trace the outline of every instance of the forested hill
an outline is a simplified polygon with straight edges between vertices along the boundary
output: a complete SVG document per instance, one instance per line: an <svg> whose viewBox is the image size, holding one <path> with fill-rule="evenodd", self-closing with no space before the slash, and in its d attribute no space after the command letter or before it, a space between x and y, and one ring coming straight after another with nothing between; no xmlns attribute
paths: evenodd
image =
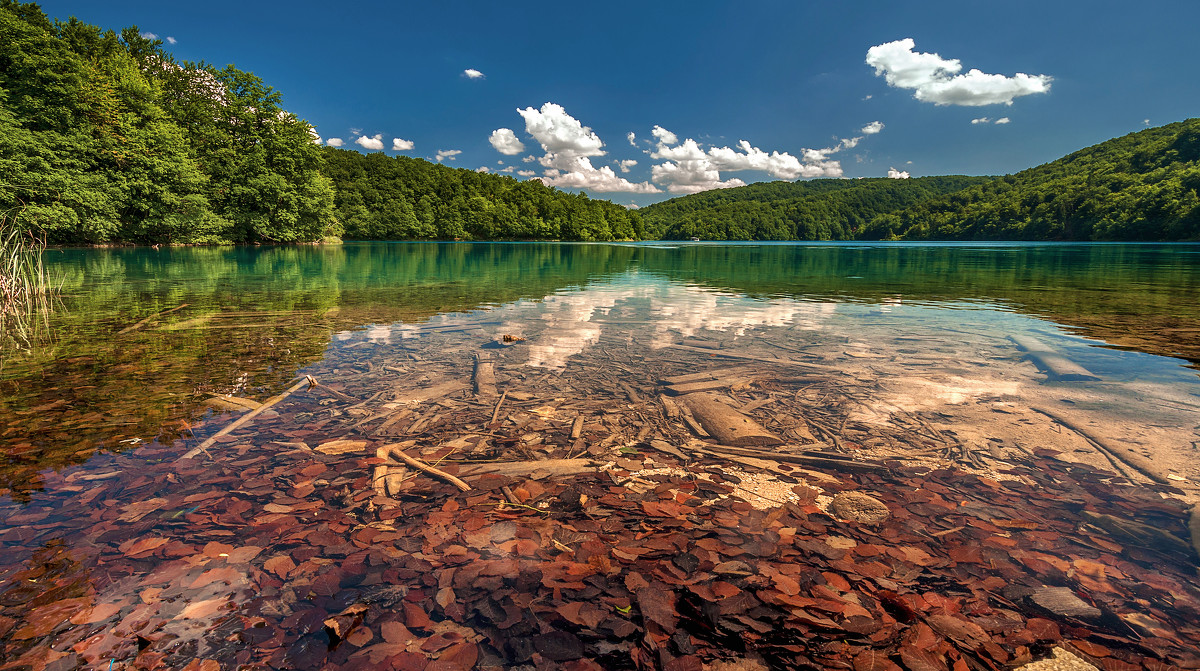
<svg viewBox="0 0 1200 671"><path fill-rule="evenodd" d="M307 124L282 110L280 95L253 75L230 66L221 69L202 63L176 63L160 46L130 27L119 34L76 21L51 22L36 5L0 0L0 212L20 225L45 234L51 243L248 242L310 240L335 231L332 187L319 172L321 157Z"/></svg>
<svg viewBox="0 0 1200 671"><path fill-rule="evenodd" d="M988 181L986 177L942 176L911 179L825 179L802 182L764 182L741 187L709 191L657 203L641 210L648 236L666 239L741 240L833 240L850 239L876 215L905 208L922 201Z"/></svg>
<svg viewBox="0 0 1200 671"><path fill-rule="evenodd" d="M309 124L286 111L280 93L252 74L233 67L175 61L158 40L144 39L135 26L117 33L76 21L51 21L36 4L0 0L0 225L16 224L45 237L51 244L282 242L310 241L343 234L353 238L422 239L560 238L574 241L639 238L640 218L623 207L547 188L543 184L449 168L420 160L319 148Z"/></svg>
<svg viewBox="0 0 1200 671"><path fill-rule="evenodd" d="M858 237L866 239L938 239L1108 241L1200 241L1200 119L1192 119L1126 135L1070 154L1062 159L993 181L982 183L952 194L918 203L910 208L877 216Z"/></svg>
<svg viewBox="0 0 1200 671"><path fill-rule="evenodd" d="M536 180L519 181L510 177L486 174L406 157L389 157L380 153L363 154L353 151L325 147L324 173L332 180L336 193L336 212L348 239L404 240L435 239L445 240L546 239L581 241L630 240L644 237L639 213L607 201L589 199L586 195L574 195L553 189Z"/></svg>

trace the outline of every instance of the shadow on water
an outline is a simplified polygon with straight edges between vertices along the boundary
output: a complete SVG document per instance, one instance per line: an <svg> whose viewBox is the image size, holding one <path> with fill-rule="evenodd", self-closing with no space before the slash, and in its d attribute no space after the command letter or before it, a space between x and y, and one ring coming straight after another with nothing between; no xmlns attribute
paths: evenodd
<svg viewBox="0 0 1200 671"><path fill-rule="evenodd" d="M47 255L47 271L63 279L62 308L52 315L53 341L27 353L9 354L0 376L0 485L16 494L40 487L39 471L81 462L97 451L190 437L190 426L213 411L202 402L214 393L264 398L280 390L299 370L323 357L334 332L365 325L423 321L438 314L469 312L549 296L636 271L683 284L761 298L788 298L816 302L920 303L956 309L975 305L1037 316L1112 346L1200 362L1200 270L1195 261L1200 247L1189 245L1071 245L701 244L661 245L367 243L322 247L54 250Z"/></svg>

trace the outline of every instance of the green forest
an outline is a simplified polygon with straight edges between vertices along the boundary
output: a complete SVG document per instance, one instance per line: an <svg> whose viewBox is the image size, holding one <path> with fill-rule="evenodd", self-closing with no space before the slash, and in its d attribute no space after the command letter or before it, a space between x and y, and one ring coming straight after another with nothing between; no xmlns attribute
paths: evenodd
<svg viewBox="0 0 1200 671"><path fill-rule="evenodd" d="M420 159L374 153L368 154L326 147L324 172L335 186L335 210L347 240L537 240L601 241L642 239L644 235L639 214L620 205L551 189L538 180L519 181L514 178L452 168Z"/></svg>
<svg viewBox="0 0 1200 671"><path fill-rule="evenodd" d="M919 203L903 210L876 216L858 237L866 239L1129 241L1167 241L1200 240L1200 119L1191 119L1133 133L1083 149L1053 162Z"/></svg>
<svg viewBox="0 0 1200 671"><path fill-rule="evenodd" d="M344 239L425 240L546 240L591 241L654 239L753 240L1200 240L1200 118L1148 129L1090 147L1053 162L1005 177L940 176L909 179L826 179L803 182L770 182L679 197L638 210L547 187L540 182L451 168L431 161L320 147L309 124L284 109L281 94L253 74L234 67L176 61L157 40L145 39L134 26L117 33L80 22L50 20L36 4L0 0L0 222L13 222L50 244L170 244L281 243Z"/></svg>
<svg viewBox="0 0 1200 671"><path fill-rule="evenodd" d="M850 240L878 214L892 212L931 198L989 181L987 177L942 176L903 180L882 178L866 179L822 179L803 182L764 182L737 188L709 191L657 203L641 210L648 234L662 239L746 240Z"/></svg>

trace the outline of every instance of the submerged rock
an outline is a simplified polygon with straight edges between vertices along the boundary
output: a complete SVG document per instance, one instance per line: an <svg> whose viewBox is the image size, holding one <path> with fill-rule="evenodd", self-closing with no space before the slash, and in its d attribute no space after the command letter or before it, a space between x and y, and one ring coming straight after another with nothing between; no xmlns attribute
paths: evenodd
<svg viewBox="0 0 1200 671"><path fill-rule="evenodd" d="M861 492L848 491L839 493L834 497L829 506L829 511L839 518L866 524L878 524L890 517L890 512L886 505L877 499Z"/></svg>

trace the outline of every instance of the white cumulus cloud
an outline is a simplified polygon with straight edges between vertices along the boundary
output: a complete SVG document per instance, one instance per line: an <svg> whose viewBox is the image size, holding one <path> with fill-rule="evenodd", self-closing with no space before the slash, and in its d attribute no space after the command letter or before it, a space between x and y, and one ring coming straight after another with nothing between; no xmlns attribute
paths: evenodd
<svg viewBox="0 0 1200 671"><path fill-rule="evenodd" d="M314 127L309 126L308 131L313 140L313 143L319 145L324 144L322 139Z"/></svg>
<svg viewBox="0 0 1200 671"><path fill-rule="evenodd" d="M518 175L524 177L532 177L536 175L536 171L530 170L521 170L516 172Z"/></svg>
<svg viewBox="0 0 1200 671"><path fill-rule="evenodd" d="M637 165L639 161L633 160L620 160L617 165L622 173L628 173L632 167Z"/></svg>
<svg viewBox="0 0 1200 671"><path fill-rule="evenodd" d="M659 189L648 182L633 183L619 176L608 166L597 168L591 163L591 157L605 155L604 144L596 133L566 112L562 106L547 101L539 110L532 107L516 110L524 119L527 133L537 141L545 153L537 161L545 170L541 179L548 186L583 189L594 192L660 193Z"/></svg>
<svg viewBox="0 0 1200 671"><path fill-rule="evenodd" d="M469 79L478 79L485 78L485 75L480 71L473 68L469 68L464 70L462 74Z"/></svg>
<svg viewBox="0 0 1200 671"><path fill-rule="evenodd" d="M844 174L839 161L830 159L829 155L856 145L863 137L847 138L834 147L822 149L803 149L801 159L786 152L775 151L768 153L744 139L737 143L736 148L718 147L703 148L694 139L688 138L679 144L677 135L656 125L652 133L658 142L650 157L664 162L652 167L652 181L665 186L670 193L694 193L711 189L742 186L746 183L738 178L722 179L721 171L757 170L779 179L793 180L798 178L829 177L840 177Z"/></svg>
<svg viewBox="0 0 1200 671"><path fill-rule="evenodd" d="M489 142L499 153L510 156L519 154L525 150L525 145L519 140L511 129L505 128L501 128L493 131L489 138Z"/></svg>
<svg viewBox="0 0 1200 671"><path fill-rule="evenodd" d="M1052 77L1045 75L1033 75L1017 73L1011 77L995 74L988 74L976 69L960 74L963 66L958 59L945 59L935 53L914 52L915 42L911 37L868 48L866 63L874 67L876 76L883 75L890 86L914 90L915 99L940 105L979 106L997 104L1011 104L1016 97L1049 91Z"/></svg>
<svg viewBox="0 0 1200 671"><path fill-rule="evenodd" d="M368 150L383 150L384 146L382 139L382 134L376 134L376 136L370 137L363 135L355 140L355 144L356 144Z"/></svg>
<svg viewBox="0 0 1200 671"><path fill-rule="evenodd" d="M334 137L335 138L328 138L326 141L326 145L334 147L343 147L344 143L343 139Z"/></svg>
<svg viewBox="0 0 1200 671"><path fill-rule="evenodd" d="M888 171L887 177L893 179L906 179L910 178L910 174L906 171L899 171L894 168L890 167Z"/></svg>
<svg viewBox="0 0 1200 671"><path fill-rule="evenodd" d="M592 167L588 158L582 158L574 170L565 173L556 169L547 169L541 180L545 185L563 188L576 188L594 192L618 192L652 194L662 192L658 188L647 182L633 183L617 175L611 167L605 166L598 168Z"/></svg>
<svg viewBox="0 0 1200 671"><path fill-rule="evenodd" d="M451 160L456 160L456 156L462 153L462 150L452 149L450 150L438 150L436 153L436 159L439 163L446 159Z"/></svg>
<svg viewBox="0 0 1200 671"><path fill-rule="evenodd" d="M980 118L975 118L971 120L971 124L975 125L980 124L985 124L990 122L990 117L978 117Z"/></svg>
<svg viewBox="0 0 1200 671"><path fill-rule="evenodd" d="M487 166L482 166L476 169L475 168L475 172L480 173L488 173L492 170Z"/></svg>
<svg viewBox="0 0 1200 671"><path fill-rule="evenodd" d="M661 127L656 124L652 130L652 134L658 142L667 145L674 145L678 143L678 137L672 132Z"/></svg>
<svg viewBox="0 0 1200 671"><path fill-rule="evenodd" d="M994 123L998 125L1001 124L1007 124L1011 122L1010 118L1006 117L1002 117L998 119L994 122Z"/></svg>
<svg viewBox="0 0 1200 671"><path fill-rule="evenodd" d="M408 151L414 149L414 142L410 140L406 140L399 138L393 138L392 143L392 151Z"/></svg>
<svg viewBox="0 0 1200 671"><path fill-rule="evenodd" d="M152 40L158 39L158 35L154 33L147 31L140 33L140 36L145 39Z"/></svg>
<svg viewBox="0 0 1200 671"><path fill-rule="evenodd" d="M860 132L866 135L878 134L884 128L884 124L879 121L874 121L869 123L860 130Z"/></svg>
<svg viewBox="0 0 1200 671"><path fill-rule="evenodd" d="M627 139L630 145L636 147L636 137L635 133L631 131L627 133Z"/></svg>
<svg viewBox="0 0 1200 671"><path fill-rule="evenodd" d="M597 134L567 113L563 107L554 103L546 102L540 110L530 107L517 111L526 122L526 132L539 142L546 154L542 163L569 163L576 158L604 155L603 143Z"/></svg>

